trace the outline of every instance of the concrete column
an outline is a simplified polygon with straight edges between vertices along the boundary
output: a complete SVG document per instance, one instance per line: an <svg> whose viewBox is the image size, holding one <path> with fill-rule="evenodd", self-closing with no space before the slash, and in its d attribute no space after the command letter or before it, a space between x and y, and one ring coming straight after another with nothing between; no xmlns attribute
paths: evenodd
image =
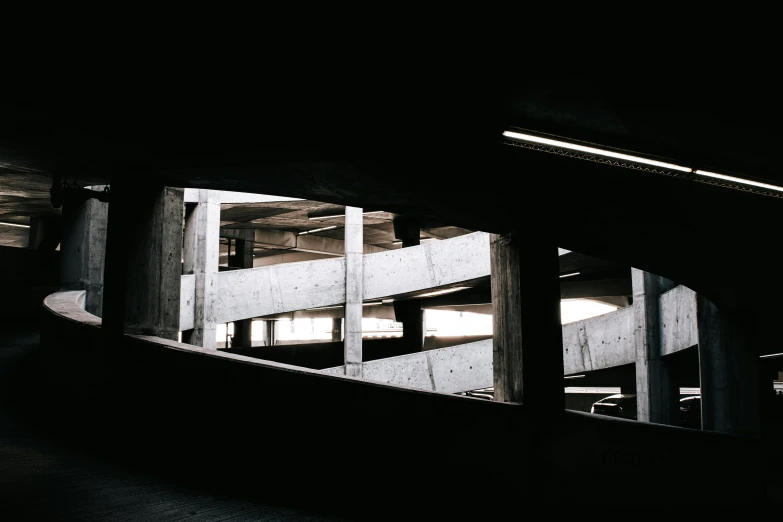
<svg viewBox="0 0 783 522"><path fill-rule="evenodd" d="M277 320L272 319L268 320L262 320L261 322L263 326L263 332L264 346L274 346L276 342L276 328Z"/></svg>
<svg viewBox="0 0 783 522"><path fill-rule="evenodd" d="M229 266L244 269L253 268L253 252L254 242L240 239L234 240L235 246L235 254L229 257L228 262ZM242 320L234 321L234 346L248 348L252 346L251 332L252 330L252 318Z"/></svg>
<svg viewBox="0 0 783 522"><path fill-rule="evenodd" d="M331 329L332 336L332 342L338 342L342 341L342 324L343 318L332 318L332 331Z"/></svg>
<svg viewBox="0 0 783 522"><path fill-rule="evenodd" d="M102 316L104 262L108 212L108 203L92 198L85 201L65 201L62 210L62 230L60 254L60 289L65 290L86 290L85 311L98 316ZM93 187L97 190L103 190L103 187Z"/></svg>
<svg viewBox="0 0 783 522"><path fill-rule="evenodd" d="M28 233L28 248L33 250L50 251L54 251L61 240L61 218L57 216L33 216L30 220L30 227Z"/></svg>
<svg viewBox="0 0 783 522"><path fill-rule="evenodd" d="M183 190L155 185L153 180L137 179L132 182L112 179L112 193L109 210L104 281L103 329L108 336L115 339L123 333L153 335L173 340L178 339L182 240L182 226Z"/></svg>
<svg viewBox="0 0 783 522"><path fill-rule="evenodd" d="M633 309L634 315L634 339L636 355L636 373L637 417L639 421L673 425L679 425L679 391L675 377L666 358L662 356L660 306L660 295L677 286L674 282L651 273L632 268Z"/></svg>
<svg viewBox="0 0 783 522"><path fill-rule="evenodd" d="M501 235L491 234L490 239L491 273L491 290L493 309L493 377L496 401L521 402L528 406L528 411L539 416L556 416L564 410L563 361L563 345L560 315L559 264L557 247L541 237L515 232Z"/></svg>
<svg viewBox="0 0 783 522"><path fill-rule="evenodd" d="M345 212L345 238L344 242L345 250L346 286L344 349L344 358L346 375L358 377L362 377L362 340L363 264L363 216L362 209L347 206Z"/></svg>
<svg viewBox="0 0 783 522"><path fill-rule="evenodd" d="M422 308L420 299L410 299L402 301L397 301L393 303L396 321L402 323L403 327L402 341L405 345L405 353L415 353L423 350L426 332L424 324L424 312ZM402 248L420 245L420 237L421 227L419 218L408 216L396 216L393 221L395 237L402 242Z"/></svg>
<svg viewBox="0 0 783 522"><path fill-rule="evenodd" d="M758 435L760 431L759 381L759 354L752 335L755 330L751 316L736 310L720 309L699 294L697 302L702 429L740 435Z"/></svg>
<svg viewBox="0 0 783 522"><path fill-rule="evenodd" d="M218 195L213 191L201 189L198 193L198 204L187 206L185 214L183 272L195 275L195 290L194 329L188 332L183 332L183 342L207 348L216 348L216 322L213 309L218 290L219 240L220 220L220 205Z"/></svg>

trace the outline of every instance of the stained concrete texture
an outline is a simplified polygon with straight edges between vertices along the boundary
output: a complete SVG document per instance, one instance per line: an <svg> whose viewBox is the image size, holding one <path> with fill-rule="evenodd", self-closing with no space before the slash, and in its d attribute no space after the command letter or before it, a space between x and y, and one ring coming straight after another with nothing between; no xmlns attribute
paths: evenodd
<svg viewBox="0 0 783 522"><path fill-rule="evenodd" d="M363 363L363 378L377 382L381 382L441 393L454 393L488 387L492 386L492 340L486 340L453 347L438 349ZM322 372L337 375L344 373L344 366L326 369Z"/></svg>
<svg viewBox="0 0 783 522"><path fill-rule="evenodd" d="M334 258L258 268L220 272L217 277L219 290L214 305L215 318L217 323L320 307L339 305L345 303L345 258ZM363 255L363 299L368 300L444 286L489 276L489 246L487 234L479 232L399 250ZM180 305L180 331L193 328L193 311L195 303L195 282L192 275L182 275Z"/></svg>

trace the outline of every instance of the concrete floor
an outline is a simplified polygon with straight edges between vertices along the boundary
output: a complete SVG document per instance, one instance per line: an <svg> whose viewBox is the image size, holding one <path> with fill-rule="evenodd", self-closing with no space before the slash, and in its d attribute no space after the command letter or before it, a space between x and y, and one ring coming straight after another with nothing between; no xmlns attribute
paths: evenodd
<svg viewBox="0 0 783 522"><path fill-rule="evenodd" d="M112 463L98 455L91 455L83 448L74 447L68 442L52 435L33 422L35 413L27 407L31 402L24 400L34 393L35 382L28 378L20 378L27 360L33 355L40 336L33 329L0 328L0 518L7 520L45 520L126 521L133 520L156 521L226 521L230 520L301 521L338 520L335 518L269 504L261 504L205 492L138 470L130 470Z"/></svg>

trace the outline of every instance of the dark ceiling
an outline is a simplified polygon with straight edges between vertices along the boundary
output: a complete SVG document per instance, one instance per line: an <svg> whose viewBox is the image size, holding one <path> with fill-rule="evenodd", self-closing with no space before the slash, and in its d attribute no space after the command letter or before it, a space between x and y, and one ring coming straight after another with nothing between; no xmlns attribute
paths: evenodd
<svg viewBox="0 0 783 522"><path fill-rule="evenodd" d="M82 179L103 178L116 183L141 182L276 194L423 216L468 229L498 232L515 229L552 235L557 246L656 272L687 284L722 303L775 302L770 296L783 292L783 281L759 268L759 253L776 249L782 200L504 146L499 133L511 126L669 159L681 164L783 184L776 154L782 133L777 79L737 73L698 78L677 75L609 74L604 70L581 76L488 77L486 82L433 69L429 73L338 76L301 76L250 81L181 77L174 80L145 78L34 90L0 99L0 168L62 173Z"/></svg>

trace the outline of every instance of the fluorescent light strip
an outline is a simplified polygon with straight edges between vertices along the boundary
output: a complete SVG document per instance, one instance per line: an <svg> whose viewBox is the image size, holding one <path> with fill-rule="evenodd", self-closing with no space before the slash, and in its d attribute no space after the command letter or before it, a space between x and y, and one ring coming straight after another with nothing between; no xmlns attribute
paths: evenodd
<svg viewBox="0 0 783 522"><path fill-rule="evenodd" d="M21 224L5 222L0 222L0 225L3 225L13 227L26 228L30 228L30 225Z"/></svg>
<svg viewBox="0 0 783 522"><path fill-rule="evenodd" d="M420 238L420 242L423 241L430 241L437 240L437 238L427 237L423 238ZM396 240L391 243L393 244L401 244L404 242L400 240Z"/></svg>
<svg viewBox="0 0 783 522"><path fill-rule="evenodd" d="M720 179L757 187L763 188L780 192L783 192L783 187L768 184L735 177L702 170L695 170L694 173L702 176Z"/></svg>
<svg viewBox="0 0 783 522"><path fill-rule="evenodd" d="M619 159L687 172L691 172L698 175L729 181L737 183L766 189L779 192L783 192L783 187L703 170L694 169L677 165L609 151L541 137L527 134L510 131L505 131L503 135L510 138L584 152Z"/></svg>
<svg viewBox="0 0 783 522"><path fill-rule="evenodd" d="M344 218L344 213L340 214L335 214L316 216L308 217L309 220L322 220L327 219ZM364 215L383 213L387 211L380 211L373 211L363 212L363 216Z"/></svg>
<svg viewBox="0 0 783 522"><path fill-rule="evenodd" d="M579 272L573 272L575 273L570 273L561 275L558 277L563 278L579 275L581 273Z"/></svg>
<svg viewBox="0 0 783 522"><path fill-rule="evenodd" d="M574 375L572 376L565 376L564 379L572 379L583 378L586 376L584 375Z"/></svg>
<svg viewBox="0 0 783 522"><path fill-rule="evenodd" d="M432 292L415 296L416 298L423 297L427 297L445 294L454 292L466 289L467 287L453 287L455 288L450 288L442 290Z"/></svg>
<svg viewBox="0 0 783 522"><path fill-rule="evenodd" d="M304 235L313 233L323 231L329 230L337 228L336 224L335 226L330 226L311 230L298 233L298 235Z"/></svg>
<svg viewBox="0 0 783 522"><path fill-rule="evenodd" d="M509 131L504 131L503 136L515 139L573 150L639 163L686 172L692 172L691 168L630 155L575 144L541 137L532 135Z"/></svg>

